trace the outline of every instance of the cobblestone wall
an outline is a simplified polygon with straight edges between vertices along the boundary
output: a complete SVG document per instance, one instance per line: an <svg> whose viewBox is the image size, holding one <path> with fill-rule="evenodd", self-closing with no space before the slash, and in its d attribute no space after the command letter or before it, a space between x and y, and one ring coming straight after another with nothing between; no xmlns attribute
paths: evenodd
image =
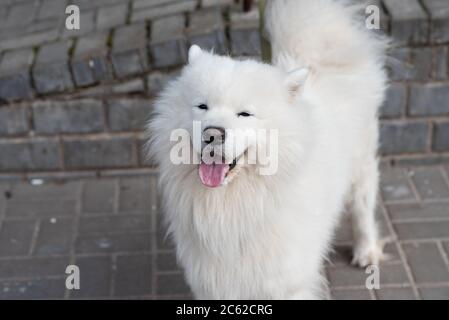
<svg viewBox="0 0 449 320"><path fill-rule="evenodd" d="M230 53L234 56L260 56L260 44L257 11L242 14L239 6L231 0L80 0L76 1L56 0L2 0L0 4L0 172L51 171L135 168L147 166L141 154L142 128L151 107L151 101L166 81L175 76L186 60L187 47L194 43L221 53ZM388 60L392 84L385 104L381 112L381 153L384 159L404 163L431 163L449 161L449 81L448 77L449 41L449 0L368 0L381 6L382 12L382 32L392 35L394 41ZM81 29L70 31L65 28L65 8L69 3L78 4L81 10Z"/></svg>

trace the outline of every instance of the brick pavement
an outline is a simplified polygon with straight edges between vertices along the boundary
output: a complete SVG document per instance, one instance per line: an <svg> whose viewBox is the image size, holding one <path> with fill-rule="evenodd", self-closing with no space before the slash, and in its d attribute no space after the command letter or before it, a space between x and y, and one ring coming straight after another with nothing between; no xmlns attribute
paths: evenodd
<svg viewBox="0 0 449 320"><path fill-rule="evenodd" d="M96 177L92 174L69 175L45 178L43 185L31 185L30 180L0 179L0 298L43 298L160 299L190 299L191 295L176 261L172 243L164 237L156 188L156 173L149 171L133 173L125 171L119 174ZM367 273L349 265L351 253L351 233L347 219L343 220L335 242L335 250L325 268L334 299L449 299L449 167L437 166L403 168L385 166L383 170L380 196L382 200L378 209L378 219L384 236L390 239L385 249L391 258L382 264L380 271L380 290L367 290L364 285ZM79 265L81 273L81 290L65 290L65 267L70 264Z"/></svg>

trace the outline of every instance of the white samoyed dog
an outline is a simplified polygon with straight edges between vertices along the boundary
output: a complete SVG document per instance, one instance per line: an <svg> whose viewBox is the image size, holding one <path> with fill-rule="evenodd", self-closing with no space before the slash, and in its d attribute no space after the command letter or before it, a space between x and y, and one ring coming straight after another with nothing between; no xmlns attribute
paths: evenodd
<svg viewBox="0 0 449 320"><path fill-rule="evenodd" d="M178 78L168 84L155 104L155 112L147 127L149 153L160 169L159 183L168 231L174 239L178 259L185 271L186 278L197 299L318 299L326 297L325 283L321 270L330 248L335 229L346 206L352 215L354 241L353 262L361 266L378 263L382 255L375 218L375 209L378 186L378 108L382 104L387 83L384 60L387 43L365 27L360 17L359 7L345 1L327 0L277 0L267 2L265 21L272 48L272 65L250 60L238 60L204 51L196 46L190 47L187 64ZM179 153L180 136L190 151L182 163L174 160ZM271 164L254 150L262 150L276 156L270 158ZM271 132L256 137L246 132ZM256 154L251 163L249 154Z"/></svg>

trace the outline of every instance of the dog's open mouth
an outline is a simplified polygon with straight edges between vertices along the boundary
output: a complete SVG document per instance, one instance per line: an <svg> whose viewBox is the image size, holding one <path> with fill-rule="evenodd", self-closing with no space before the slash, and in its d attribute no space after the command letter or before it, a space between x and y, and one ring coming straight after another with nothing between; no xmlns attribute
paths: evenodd
<svg viewBox="0 0 449 320"><path fill-rule="evenodd" d="M206 186L212 188L216 188L224 184L226 179L237 166L237 159L233 159L235 160L230 164L222 163L218 163L206 164L203 160L199 166L199 175L202 183Z"/></svg>

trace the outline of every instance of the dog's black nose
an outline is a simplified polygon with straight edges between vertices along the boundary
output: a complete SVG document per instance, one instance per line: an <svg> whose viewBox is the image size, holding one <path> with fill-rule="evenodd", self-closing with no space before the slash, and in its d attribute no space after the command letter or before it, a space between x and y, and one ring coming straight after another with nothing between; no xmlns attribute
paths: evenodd
<svg viewBox="0 0 449 320"><path fill-rule="evenodd" d="M226 134L225 129L220 127L214 127L210 126L212 127L207 127L203 132L203 141L207 144L219 145L224 143L225 142Z"/></svg>

